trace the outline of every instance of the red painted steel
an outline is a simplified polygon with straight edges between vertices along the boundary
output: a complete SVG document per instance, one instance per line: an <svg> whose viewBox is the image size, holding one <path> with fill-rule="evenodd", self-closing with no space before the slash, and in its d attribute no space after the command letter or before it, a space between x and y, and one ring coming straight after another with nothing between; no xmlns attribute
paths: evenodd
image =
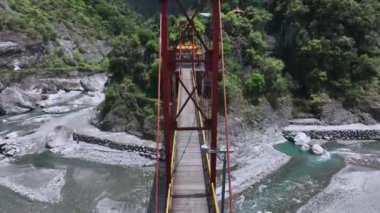
<svg viewBox="0 0 380 213"><path fill-rule="evenodd" d="M219 55L220 33L220 17L221 19L220 10L220 0L213 0L212 28L212 38L213 42L211 70L212 74L212 113L211 120L212 118L211 125L211 148L215 150L217 147L217 131L218 109L218 83L219 59L220 53ZM210 179L211 183L216 184L216 153L211 154L211 175Z"/></svg>
<svg viewBox="0 0 380 213"><path fill-rule="evenodd" d="M199 9L190 17L180 0L176 0L180 8L187 20L187 24L180 25L180 37L176 44L182 45L182 40L191 34L190 42L194 45L202 45L198 51L204 50L204 57L199 57L195 49L191 49L191 59L186 59L182 58L183 48L176 49L177 46L170 47L169 36L169 25L168 14L169 0L160 0L161 12L160 57L162 58L161 65L161 88L163 104L165 144L166 166L166 178L167 190L172 179L171 168L172 168L171 161L173 153L173 141L174 131L203 130L209 130L211 137L210 148L216 150L217 146L218 101L218 91L219 67L221 32L221 0L211 0L212 4L212 48L209 47L195 27L194 18ZM211 80L211 118L199 105L192 96L195 94L197 86L190 92L178 77L181 72L181 63L191 63L191 72L196 79L196 68L195 64L200 65L200 63L204 63L205 75L202 79ZM176 120L184 107L191 99L204 120L204 126L177 127ZM180 106L179 112L176 112L177 91L180 86L183 86L188 96L183 106ZM210 183L216 184L216 153L210 154L211 164L211 168Z"/></svg>
<svg viewBox="0 0 380 213"><path fill-rule="evenodd" d="M171 180L171 166L172 144L172 135L173 130L171 128L171 123L172 123L170 114L171 110L170 106L171 98L171 81L169 65L169 35L168 12L168 6L169 0L161 0L161 32L161 52L162 64L161 62L162 70L161 68L162 74L163 108L164 116L164 129L165 145L166 167L166 183L168 188L169 184Z"/></svg>

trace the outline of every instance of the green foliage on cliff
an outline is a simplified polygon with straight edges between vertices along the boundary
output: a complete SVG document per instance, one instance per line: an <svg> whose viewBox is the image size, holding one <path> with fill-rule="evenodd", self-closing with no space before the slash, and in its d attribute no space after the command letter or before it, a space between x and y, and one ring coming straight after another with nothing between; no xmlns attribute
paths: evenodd
<svg viewBox="0 0 380 213"><path fill-rule="evenodd" d="M274 17L272 29L277 34L278 42L276 54L286 62L286 72L290 73L299 86L295 90L297 95L309 96L316 93L325 92L334 97L344 96L348 102L353 102L362 94L379 91L380 63L380 2L376 0L316 0L312 1L300 0L278 0L271 7Z"/></svg>
<svg viewBox="0 0 380 213"><path fill-rule="evenodd" d="M156 117L156 108L157 72L158 63L156 59L158 51L157 39L158 33L153 24L156 20L150 19L130 27L132 27L129 32L125 30L124 35L115 37L113 41L114 50L109 55L109 65L108 70L112 75L110 82L106 89L106 99L100 108L101 111L99 119L102 121L100 127L104 130L125 131L149 138L154 138L154 125Z"/></svg>
<svg viewBox="0 0 380 213"><path fill-rule="evenodd" d="M225 41L228 70L244 82L242 86L244 98L256 102L262 97L273 98L285 95L289 89L294 96L313 101L314 97L324 94L337 98L343 97L348 105L353 105L362 95L375 94L380 90L380 2L376 0L280 0L269 3L262 1L245 0L240 2L239 6L245 12L237 14L232 11L236 5L230 2L224 2L222 6L225 35Z"/></svg>
<svg viewBox="0 0 380 213"><path fill-rule="evenodd" d="M226 60L227 68L231 75L242 80L244 84L238 83L237 87L241 87L242 94L245 98L253 103L257 103L261 97L266 97L275 104L277 98L286 95L287 85L283 75L283 70L285 66L281 59L269 55L268 52L272 49L271 38L266 31L266 27L272 18L272 14L263 9L258 9L254 7L246 7L244 13L238 14L226 9L228 5L224 4L224 8L226 11L223 17L224 30L225 30L224 36Z"/></svg>
<svg viewBox="0 0 380 213"><path fill-rule="evenodd" d="M42 0L38 1L28 0L6 0L1 3L2 16L4 20L3 23L7 28L15 31L26 32L29 36L42 37L47 40L54 40L55 36L54 29L57 24L63 23L67 28L78 29L89 35L97 36L103 38L112 35L126 34L134 29L136 20L138 16L127 8L125 2L121 0L101 0L97 1L75 0L64 0L58 1Z"/></svg>
<svg viewBox="0 0 380 213"><path fill-rule="evenodd" d="M59 46L57 39L71 42L78 46L78 51L71 55L64 54L66 46L59 50L55 49L54 52L50 52L50 47L46 50L49 56L42 68L52 69L66 67L71 67L79 69L90 69L94 67L103 68L107 66L108 60L106 59L99 63L83 59L82 54L90 48L89 45L96 46L98 40L106 41L109 44L115 45L124 37L128 37L135 35L140 26L135 23L141 23L142 17L128 8L124 0L99 0L95 1L81 0L62 0L58 1L44 0L37 1L31 0L5 0L0 3L0 29L7 30L25 35L32 40L42 40L46 45Z"/></svg>

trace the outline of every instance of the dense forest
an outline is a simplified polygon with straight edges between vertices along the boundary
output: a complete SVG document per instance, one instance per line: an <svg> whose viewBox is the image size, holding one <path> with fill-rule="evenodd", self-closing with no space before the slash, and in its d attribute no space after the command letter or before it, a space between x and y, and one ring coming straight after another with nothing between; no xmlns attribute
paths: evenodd
<svg viewBox="0 0 380 213"><path fill-rule="evenodd" d="M278 105L278 99L285 98L289 99L302 110L318 114L320 103L329 98L341 101L347 107L353 107L364 98L378 95L380 88L380 2L376 0L279 0L272 1L249 0L225 1L222 5L225 47L228 76L228 90L230 101L238 101L243 104L257 105L266 100L274 106ZM9 0L0 4L0 29L4 31L10 30L23 33L32 38L42 40L47 43L55 43L57 25L61 24L73 31L81 31L80 35L92 39L101 39L106 41L114 48L106 59L95 63L83 60L81 49L68 58L59 50L52 52L40 67L79 69L77 68L106 68L112 75L106 90L106 101L100 106L99 120L98 124L103 130L126 131L138 134L151 134L155 116L155 106L157 71L158 34L159 23L158 4L151 4L145 8L135 1L111 0L67 0L57 1ZM178 17L172 15L171 24L176 25ZM243 13L233 12L238 4ZM170 9L174 15L176 8ZM175 38L175 30L170 37Z"/></svg>
<svg viewBox="0 0 380 213"><path fill-rule="evenodd" d="M294 0L286 1L279 0L264 6L253 6L247 3L242 6L245 10L241 15L229 12L232 8L231 5L225 4L225 30L231 45L229 71L241 78L246 79L244 86L245 97L256 99L262 96L276 97L284 95L288 90L294 98L315 99L327 96L335 98L343 97L348 105L353 105L359 97L379 92L380 51L379 47L380 19L380 2L373 0L364 1L346 0L341 1L329 0L320 0L310 1ZM236 63L237 57L243 63Z"/></svg>

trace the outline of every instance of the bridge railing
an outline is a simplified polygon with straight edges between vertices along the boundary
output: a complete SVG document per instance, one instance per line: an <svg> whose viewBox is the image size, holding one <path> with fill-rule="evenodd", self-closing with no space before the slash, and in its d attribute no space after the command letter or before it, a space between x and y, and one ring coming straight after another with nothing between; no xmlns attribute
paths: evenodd
<svg viewBox="0 0 380 213"><path fill-rule="evenodd" d="M176 165L176 155L177 135L177 131L174 131L173 142L171 160L171 169L170 167L171 178L170 183L168 187L166 204L166 208L165 212L167 213L171 212L172 200L172 196L174 184L173 185L174 176L174 172ZM176 113L178 113L180 104L178 104L181 99L181 90L178 90L177 102L177 106Z"/></svg>

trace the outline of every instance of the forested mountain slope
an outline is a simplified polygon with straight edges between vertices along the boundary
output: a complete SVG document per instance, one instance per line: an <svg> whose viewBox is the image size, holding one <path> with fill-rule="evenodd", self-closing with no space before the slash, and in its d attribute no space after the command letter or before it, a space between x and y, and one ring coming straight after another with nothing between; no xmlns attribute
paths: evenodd
<svg viewBox="0 0 380 213"><path fill-rule="evenodd" d="M304 112L311 116L320 117L323 105L333 99L353 112L359 109L376 119L380 117L379 103L376 102L379 91L380 61L380 2L376 0L280 0L273 1L250 0L224 1L222 7L226 56L228 72L228 80L227 84L230 102L235 102L242 106L252 106L269 103L274 107L282 104L278 100L290 100L296 112ZM138 134L152 134L154 129L157 68L158 36L159 23L158 14L159 8L158 1L144 0L139 1L127 0L63 0L59 1L41 0L5 0L0 2L0 75L4 76L15 68L21 68L25 74L31 69L35 73L41 70L63 71L68 70L108 70L112 76L106 90L106 100L100 107L97 125L105 130L126 131ZM191 9L198 3L206 4L201 12L209 12L206 1L183 1ZM173 3L170 9L172 14L178 13L179 8ZM237 13L233 11L237 4L243 13ZM172 24L177 23L177 18L171 17Z"/></svg>

